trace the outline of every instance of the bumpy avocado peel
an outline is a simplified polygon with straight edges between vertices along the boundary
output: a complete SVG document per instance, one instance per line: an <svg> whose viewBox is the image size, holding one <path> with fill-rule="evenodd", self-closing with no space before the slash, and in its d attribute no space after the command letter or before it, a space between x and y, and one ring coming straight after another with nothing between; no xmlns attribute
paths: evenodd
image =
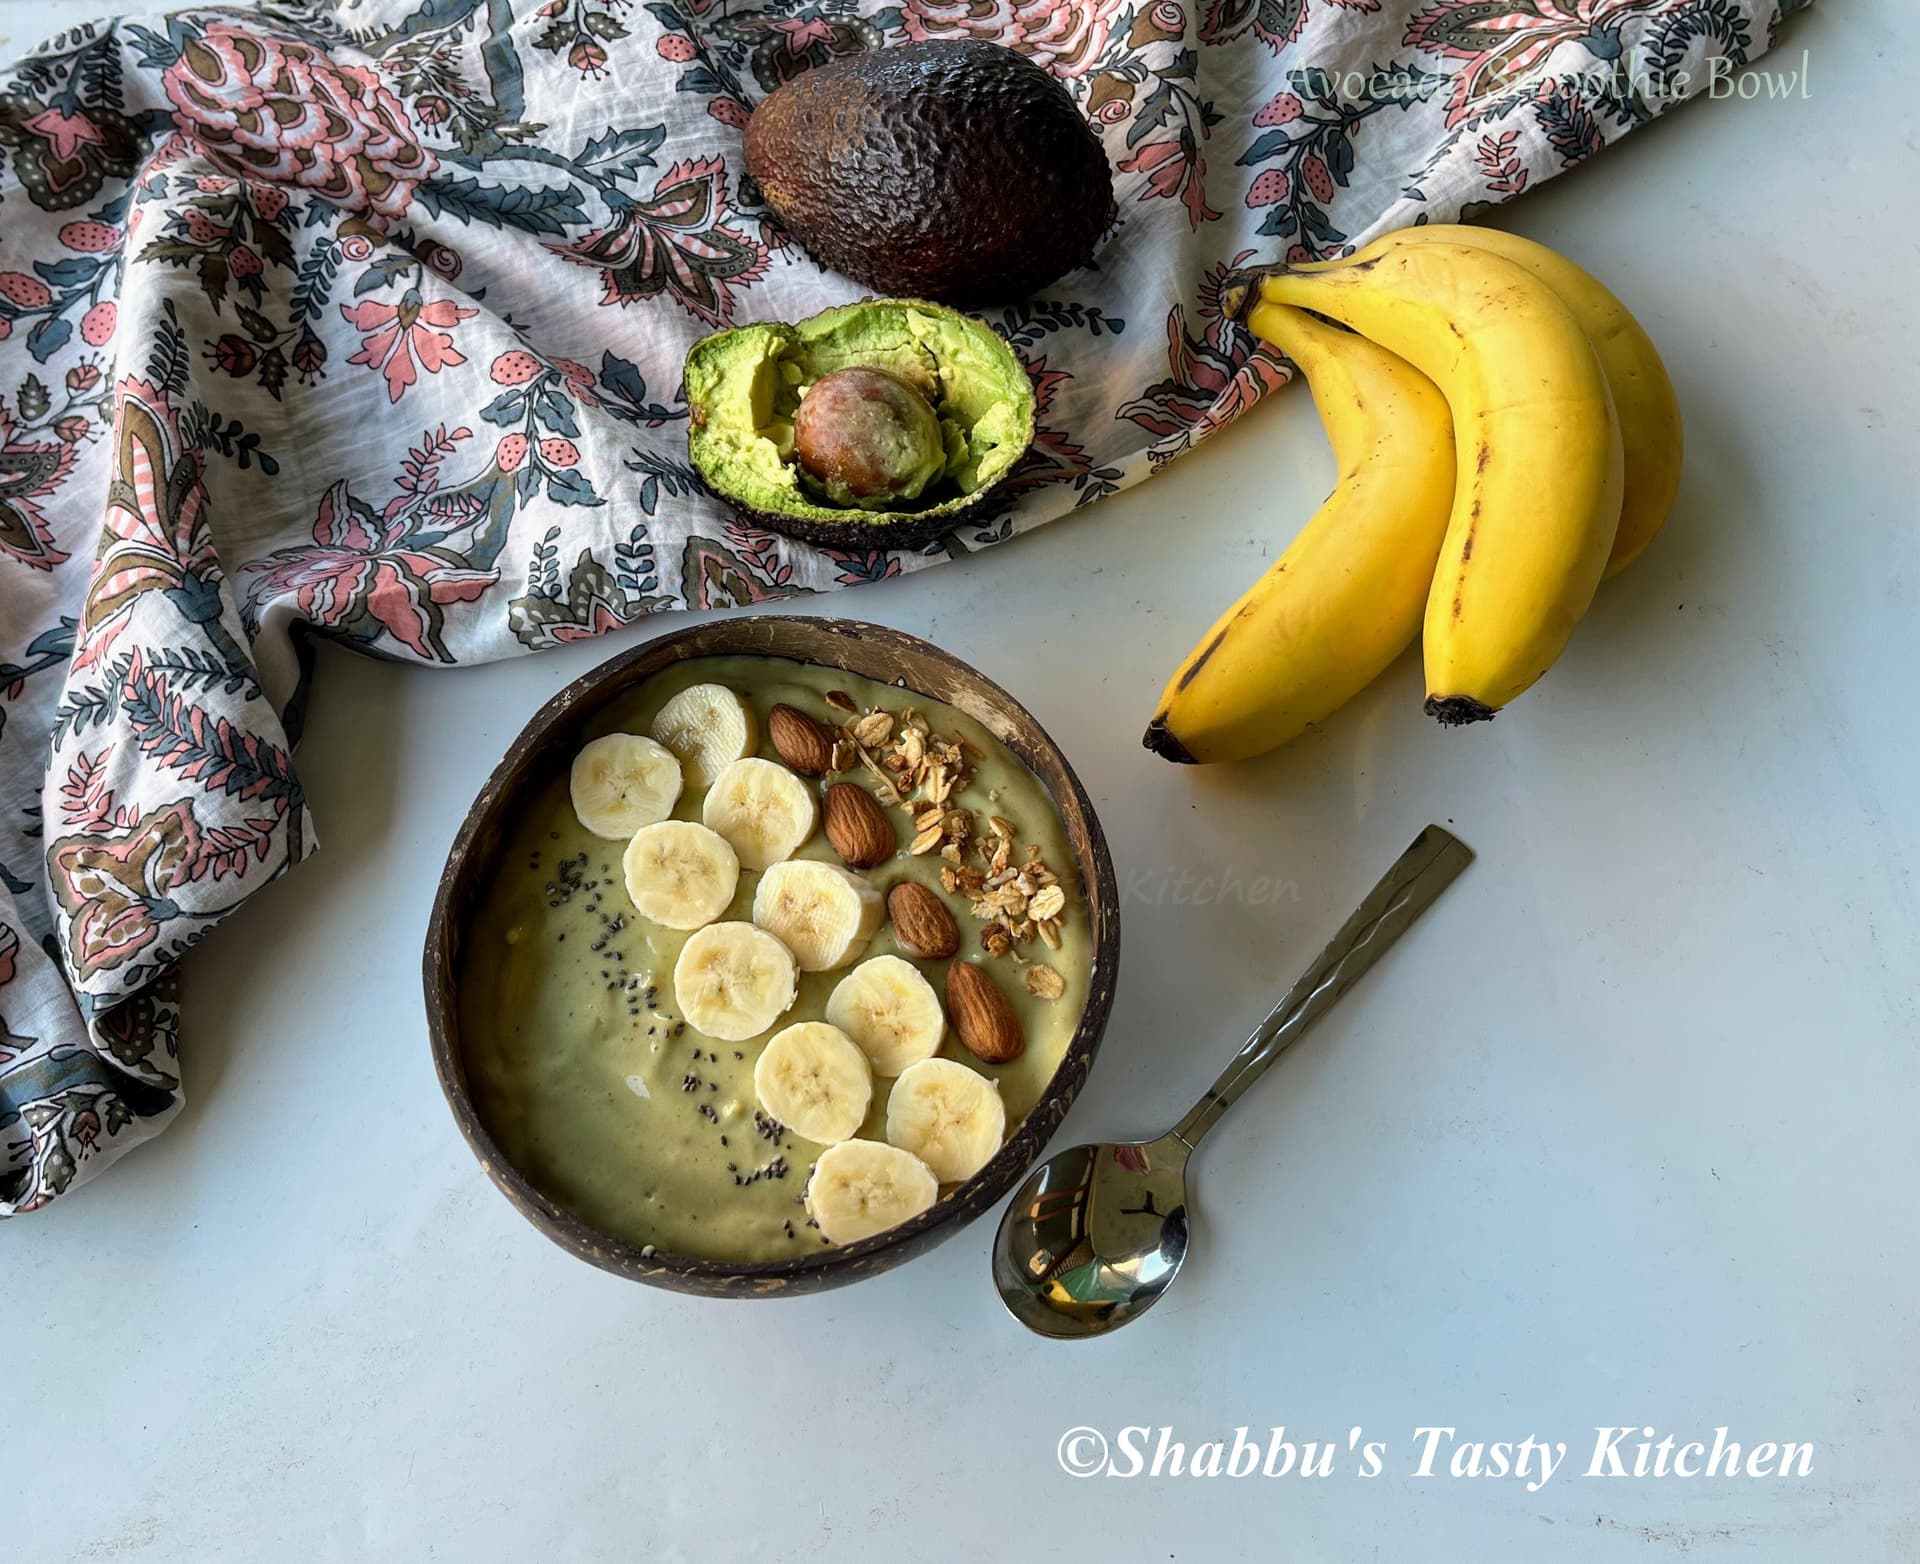
<svg viewBox="0 0 1920 1564"><path fill-rule="evenodd" d="M745 163L769 206L814 259L880 293L965 305L1004 302L1030 294L1090 261L1115 216L1112 172L1101 142L1061 83L1018 51L980 40L935 40L848 55L806 71L771 94L753 113L745 134Z"/></svg>

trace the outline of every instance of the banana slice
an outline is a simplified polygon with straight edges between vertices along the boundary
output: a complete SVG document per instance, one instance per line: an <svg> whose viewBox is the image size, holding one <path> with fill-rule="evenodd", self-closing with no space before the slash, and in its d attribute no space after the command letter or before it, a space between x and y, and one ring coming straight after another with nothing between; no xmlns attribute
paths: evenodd
<svg viewBox="0 0 1920 1564"><path fill-rule="evenodd" d="M710 923L725 911L736 891L740 864L731 846L717 833L695 822L668 820L648 825L635 832L623 856L624 877L629 895L642 915L671 929L691 930Z"/></svg>
<svg viewBox="0 0 1920 1564"><path fill-rule="evenodd" d="M805 1194L806 1209L823 1234L833 1245L849 1244L897 1226L931 1207L939 1197L936 1176L916 1157L893 1146L867 1140L850 1140L828 1147L817 1160Z"/></svg>
<svg viewBox="0 0 1920 1564"><path fill-rule="evenodd" d="M691 779L701 787L711 786L725 767L755 750L758 740L758 725L754 716L733 691L719 684L704 683L691 686L669 699L652 722L651 735L677 756Z"/></svg>
<svg viewBox="0 0 1920 1564"><path fill-rule="evenodd" d="M881 955L861 962L837 983L825 1006L825 1020L844 1031L865 1053L876 1075L892 1078L938 1052L945 1032L945 1016L938 996L916 967L897 955Z"/></svg>
<svg viewBox="0 0 1920 1564"><path fill-rule="evenodd" d="M747 922L712 923L693 934L684 944L673 973L675 999L683 1018L708 1037L719 1041L740 1042L765 1032L792 1004L797 992L797 974L792 955L777 939Z"/></svg>
<svg viewBox="0 0 1920 1564"><path fill-rule="evenodd" d="M649 737L626 733L612 733L588 742L576 755L570 771L570 799L582 826L599 837L625 841L642 828L669 818L683 785L680 763L672 751Z"/></svg>
<svg viewBox="0 0 1920 1564"><path fill-rule="evenodd" d="M737 760L723 768L707 792L703 805L704 824L727 839L744 868L761 871L789 857L812 835L818 815L814 792L789 768L767 760L750 757Z"/></svg>
<svg viewBox="0 0 1920 1564"><path fill-rule="evenodd" d="M888 1142L921 1158L942 1183L959 1183L974 1176L999 1150L1006 1132L1006 1114L997 1084L964 1065L950 1060L931 1058L906 1068L895 1083L888 1098L886 1132Z"/></svg>
<svg viewBox="0 0 1920 1564"><path fill-rule="evenodd" d="M827 1146L855 1136L865 1119L872 1095L871 1072L865 1055L840 1029L822 1022L803 1022L784 1028L767 1043L754 1067L754 1089L763 1109L802 1138Z"/></svg>
<svg viewBox="0 0 1920 1564"><path fill-rule="evenodd" d="M753 922L778 937L793 952L801 972L829 971L846 964L864 947L879 925L885 904L881 895L866 879L840 866L812 860L790 860L769 866L758 883L753 906Z"/></svg>

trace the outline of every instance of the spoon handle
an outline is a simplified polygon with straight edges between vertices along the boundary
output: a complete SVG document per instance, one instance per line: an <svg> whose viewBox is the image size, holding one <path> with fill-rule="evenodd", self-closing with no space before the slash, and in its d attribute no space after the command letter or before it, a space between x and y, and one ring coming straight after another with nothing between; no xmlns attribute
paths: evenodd
<svg viewBox="0 0 1920 1564"><path fill-rule="evenodd" d="M1265 1019L1197 1105L1171 1133L1191 1149L1269 1066L1356 982L1473 859L1472 849L1438 825L1426 827L1381 879L1308 970Z"/></svg>

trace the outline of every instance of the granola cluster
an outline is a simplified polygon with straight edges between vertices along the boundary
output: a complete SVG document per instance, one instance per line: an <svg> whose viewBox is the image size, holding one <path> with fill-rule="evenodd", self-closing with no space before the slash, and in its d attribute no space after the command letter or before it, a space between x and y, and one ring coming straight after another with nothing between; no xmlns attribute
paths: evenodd
<svg viewBox="0 0 1920 1564"><path fill-rule="evenodd" d="M938 852L942 887L967 899L971 915L981 923L980 943L989 955L1027 963L1019 948L1036 938L1055 951L1061 946L1061 925L1067 914L1067 893L1037 843L1019 844L1017 827L1001 815L975 811L957 797L969 788L978 751L963 738L935 733L923 714L910 708L897 714L878 708L863 713L845 692L831 691L825 700L845 717L833 745L832 766L837 773L863 768L872 776L880 803L901 809L910 819L915 833L907 850L917 856ZM1025 981L1029 993L1051 1000L1065 992L1064 978L1044 963L1030 965Z"/></svg>

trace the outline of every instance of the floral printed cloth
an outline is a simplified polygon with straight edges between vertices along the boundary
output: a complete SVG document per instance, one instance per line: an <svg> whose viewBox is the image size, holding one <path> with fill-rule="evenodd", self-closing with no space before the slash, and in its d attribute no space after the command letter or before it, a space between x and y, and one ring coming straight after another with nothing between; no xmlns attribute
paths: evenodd
<svg viewBox="0 0 1920 1564"><path fill-rule="evenodd" d="M302 700L301 626L378 655L427 663L473 662L589 637L676 606L748 603L883 578L985 548L1142 479L1285 382L1284 365L1221 321L1216 292L1225 268L1258 256L1332 256L1393 225L1460 217L1521 194L1766 50L1794 0L799 0L750 7L700 0L344 0L182 12L70 30L0 73L0 1215L42 1206L163 1127L181 1104L174 964L223 917L315 846L291 745ZM967 37L1019 48L1062 80L1104 137L1116 177L1119 218L1094 267L988 313L1034 374L1041 427L1004 506L921 551L827 552L742 526L702 493L686 460L679 368L691 340L718 325L809 314L861 291L808 263L764 206L741 164L741 130L758 99L810 65L911 40Z"/></svg>

